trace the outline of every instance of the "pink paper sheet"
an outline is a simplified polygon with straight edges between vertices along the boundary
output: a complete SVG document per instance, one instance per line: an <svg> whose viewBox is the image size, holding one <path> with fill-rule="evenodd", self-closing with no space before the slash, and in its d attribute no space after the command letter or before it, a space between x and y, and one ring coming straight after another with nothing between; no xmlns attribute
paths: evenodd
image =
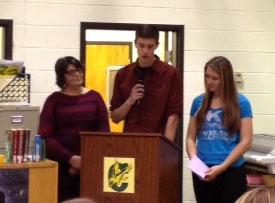
<svg viewBox="0 0 275 203"><path fill-rule="evenodd" d="M204 179L206 175L205 176L205 172L209 170L209 167L202 162L197 156L193 156L191 160L189 161L188 168L202 179Z"/></svg>

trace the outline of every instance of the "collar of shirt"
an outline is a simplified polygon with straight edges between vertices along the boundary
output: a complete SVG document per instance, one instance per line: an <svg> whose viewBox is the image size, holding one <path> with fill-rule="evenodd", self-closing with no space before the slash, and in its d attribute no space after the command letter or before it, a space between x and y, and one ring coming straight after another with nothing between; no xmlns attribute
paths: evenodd
<svg viewBox="0 0 275 203"><path fill-rule="evenodd" d="M164 70L163 69L162 67L157 65L160 60L160 59L157 55L153 55L157 58L156 59L152 66L151 70L156 71L154 72L160 73ZM135 74L137 74L138 60L139 59L137 59L134 65L136 65L133 67Z"/></svg>

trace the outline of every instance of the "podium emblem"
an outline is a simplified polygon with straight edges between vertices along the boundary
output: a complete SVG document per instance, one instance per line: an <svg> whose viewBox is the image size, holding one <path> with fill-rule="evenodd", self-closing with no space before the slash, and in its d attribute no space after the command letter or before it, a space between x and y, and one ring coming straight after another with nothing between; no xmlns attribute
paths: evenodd
<svg viewBox="0 0 275 203"><path fill-rule="evenodd" d="M103 187L104 185L103 191L106 192L129 193L134 193L135 169L135 159L133 158L129 158L109 157L104 157L104 182Z"/></svg>

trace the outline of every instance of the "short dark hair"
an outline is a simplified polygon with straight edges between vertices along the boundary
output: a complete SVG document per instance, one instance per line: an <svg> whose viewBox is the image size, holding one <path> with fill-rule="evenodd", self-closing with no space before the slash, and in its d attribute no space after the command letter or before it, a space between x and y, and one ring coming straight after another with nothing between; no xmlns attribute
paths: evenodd
<svg viewBox="0 0 275 203"><path fill-rule="evenodd" d="M65 85L65 76L67 69L68 66L70 65L74 65L79 71L79 69L84 70L84 66L80 63L80 61L75 58L71 56L65 56L67 57L62 57L57 60L55 66L56 80L56 84L62 89L64 89Z"/></svg>
<svg viewBox="0 0 275 203"><path fill-rule="evenodd" d="M146 24L147 25L142 25L137 28L136 31L135 42L136 42L138 38L154 38L158 44L159 40L159 32L157 28L155 26Z"/></svg>

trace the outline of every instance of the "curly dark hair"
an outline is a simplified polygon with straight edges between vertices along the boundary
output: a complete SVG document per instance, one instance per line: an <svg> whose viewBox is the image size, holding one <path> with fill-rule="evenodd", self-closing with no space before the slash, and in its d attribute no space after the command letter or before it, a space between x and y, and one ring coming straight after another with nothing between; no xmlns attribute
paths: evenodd
<svg viewBox="0 0 275 203"><path fill-rule="evenodd" d="M80 63L80 61L75 58L71 56L65 56L67 57L62 57L57 60L55 66L56 80L56 84L62 89L66 88L65 87L65 76L67 69L67 68L69 65L73 65L79 70L84 70L84 66Z"/></svg>

